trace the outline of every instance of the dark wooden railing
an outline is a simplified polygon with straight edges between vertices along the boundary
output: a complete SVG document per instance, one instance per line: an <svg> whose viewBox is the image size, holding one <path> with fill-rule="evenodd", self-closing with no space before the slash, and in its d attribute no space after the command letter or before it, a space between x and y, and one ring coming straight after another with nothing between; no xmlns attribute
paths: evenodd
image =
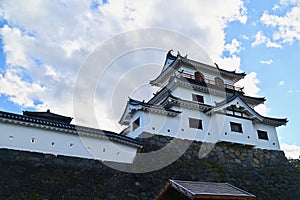
<svg viewBox="0 0 300 200"><path fill-rule="evenodd" d="M225 88L233 90L240 92L243 92L243 87L235 86L230 84L226 84L222 81L217 81L209 79L205 77L201 77L197 76L196 77L194 76L196 75L184 72L183 72L179 74L178 73L178 77L181 77L191 79L201 83L201 82L204 83L220 87L221 88Z"/></svg>

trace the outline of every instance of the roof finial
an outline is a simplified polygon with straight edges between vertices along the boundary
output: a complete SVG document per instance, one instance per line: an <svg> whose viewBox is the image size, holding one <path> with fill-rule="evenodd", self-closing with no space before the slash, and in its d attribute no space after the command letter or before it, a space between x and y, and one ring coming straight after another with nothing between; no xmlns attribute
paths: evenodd
<svg viewBox="0 0 300 200"><path fill-rule="evenodd" d="M214 63L218 69L219 69L219 67L217 63Z"/></svg>

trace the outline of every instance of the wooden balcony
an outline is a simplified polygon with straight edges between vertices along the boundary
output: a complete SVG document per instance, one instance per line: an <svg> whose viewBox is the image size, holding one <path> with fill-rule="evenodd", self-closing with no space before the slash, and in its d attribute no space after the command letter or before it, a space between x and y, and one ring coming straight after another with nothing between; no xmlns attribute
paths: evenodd
<svg viewBox="0 0 300 200"><path fill-rule="evenodd" d="M184 72L182 72L178 74L179 79L180 77L190 79L200 83L204 83L208 85L212 85L221 88L223 88L237 91L238 92L243 92L243 87L236 86L229 84L225 84L223 80L221 78L217 78L214 80L209 79L200 75L196 75Z"/></svg>

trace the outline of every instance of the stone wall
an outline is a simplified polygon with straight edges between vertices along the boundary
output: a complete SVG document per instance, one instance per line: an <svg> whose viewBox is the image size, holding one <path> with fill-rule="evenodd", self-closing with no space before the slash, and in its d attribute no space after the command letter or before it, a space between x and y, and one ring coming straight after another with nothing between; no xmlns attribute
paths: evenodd
<svg viewBox="0 0 300 200"><path fill-rule="evenodd" d="M187 151L177 160L167 167L149 173L128 173L116 170L106 166L110 165L130 170L137 166L150 165L143 161L143 155L137 156L134 165L127 165L115 163L104 163L93 160L48 155L0 149L0 199L123 199L154 199L159 192L169 179L201 181L227 182L256 195L258 199L300 199L300 170L293 167L285 157L283 151L269 151L228 143L220 143L214 146L185 140L180 140L168 137L147 135L142 141L145 146L143 153L156 151L173 143L176 148L166 148L166 154L182 153L184 147L188 146ZM158 156L151 161L154 165L165 162L164 156ZM211 151L208 150L213 147Z"/></svg>

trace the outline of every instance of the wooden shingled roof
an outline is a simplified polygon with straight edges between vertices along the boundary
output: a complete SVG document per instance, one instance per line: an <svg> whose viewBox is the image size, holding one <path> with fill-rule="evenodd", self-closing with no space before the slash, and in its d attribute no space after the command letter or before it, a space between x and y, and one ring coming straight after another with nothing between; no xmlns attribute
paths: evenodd
<svg viewBox="0 0 300 200"><path fill-rule="evenodd" d="M226 199L247 200L255 200L256 198L254 195L247 192L232 185L228 183L203 182L187 181L173 180L169 180L167 184L160 193L155 200L174 200L174 199L178 200L199 199Z"/></svg>

